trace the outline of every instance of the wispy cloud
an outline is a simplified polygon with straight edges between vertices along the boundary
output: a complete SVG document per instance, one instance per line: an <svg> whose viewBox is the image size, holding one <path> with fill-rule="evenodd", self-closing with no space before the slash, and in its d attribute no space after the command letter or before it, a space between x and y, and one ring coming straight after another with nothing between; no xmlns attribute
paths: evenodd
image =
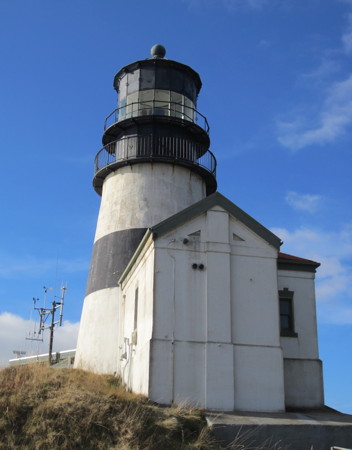
<svg viewBox="0 0 352 450"><path fill-rule="evenodd" d="M26 320L17 315L6 312L0 313L0 367L6 366L9 360L17 357L13 353L14 350L26 351L27 355L46 353L48 352L48 331L44 331L44 342L26 340L29 332L33 332L35 326L35 322L31 320ZM62 327L56 328L54 334L54 344L53 351L61 351L76 348L77 339L79 327L79 322L75 323L65 321Z"/></svg>
<svg viewBox="0 0 352 450"><path fill-rule="evenodd" d="M292 150L299 150L305 147L316 144L323 145L334 141L345 133L348 129L352 127L352 73L344 80L333 84L328 91L320 112L316 120L316 125L308 128L306 126L308 120L304 117L297 117L291 121L284 121L278 122L278 128L279 132L278 141L284 146Z"/></svg>
<svg viewBox="0 0 352 450"><path fill-rule="evenodd" d="M349 54L352 53L352 14L351 12L348 16L348 26L345 32L342 36L342 41L345 52ZM350 3L351 8L352 7L352 3Z"/></svg>
<svg viewBox="0 0 352 450"><path fill-rule="evenodd" d="M349 12L347 25L345 31L341 33L342 47L326 52L329 57L324 56L320 65L309 72L301 74L298 80L298 86L302 87L302 84L312 92L320 91L319 103L310 101L300 105L301 112L293 112L288 114L286 119L280 119L276 121L278 134L277 139L281 145L294 151L314 145L325 145L336 141L352 130L352 72L336 80L336 74L342 68L337 58L345 58L352 53L352 13ZM345 1L351 8L352 2ZM309 90L306 97L309 98Z"/></svg>
<svg viewBox="0 0 352 450"><path fill-rule="evenodd" d="M322 204L323 199L320 195L306 194L301 194L294 191L289 191L285 197L286 202L293 208L296 210L301 211L312 213L317 212L320 208Z"/></svg>
<svg viewBox="0 0 352 450"><path fill-rule="evenodd" d="M349 224L337 231L325 231L307 228L300 228L292 231L282 228L275 228L271 230L285 242L282 248L284 252L293 254L320 262L321 264L317 272L317 300L320 304L321 317L324 322L337 323L352 323L352 287L351 283L352 275L352 224Z"/></svg>
<svg viewBox="0 0 352 450"><path fill-rule="evenodd" d="M324 57L323 58L319 66L308 72L304 73L300 75L300 84L304 83L305 84L313 87L317 85L320 87L322 83L330 79L332 75L334 75L339 72L340 68L340 63L330 58ZM311 85L313 81L313 86Z"/></svg>

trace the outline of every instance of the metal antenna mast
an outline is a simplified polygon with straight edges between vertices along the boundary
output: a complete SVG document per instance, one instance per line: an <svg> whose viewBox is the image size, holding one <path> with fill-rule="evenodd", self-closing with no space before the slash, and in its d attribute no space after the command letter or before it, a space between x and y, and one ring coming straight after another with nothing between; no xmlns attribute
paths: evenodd
<svg viewBox="0 0 352 450"><path fill-rule="evenodd" d="M33 333L29 332L28 335L29 336L24 339L32 341L38 341L43 342L43 337L40 338L35 336L39 336L40 333L40 329L38 333L37 334L36 328L36 324L35 322L34 331ZM36 308L36 303L39 302L39 298L34 298L33 296L34 310L38 310L38 308ZM45 306L45 298L44 300L44 308Z"/></svg>
<svg viewBox="0 0 352 450"><path fill-rule="evenodd" d="M54 300L51 302L52 306L51 308L46 308L44 304L44 308L39 308L35 306L37 299L33 299L34 303L34 309L38 311L40 317L40 321L38 335L46 329L50 329L49 352L49 356L48 360L50 365L52 365L52 353L54 333L54 328L57 323L60 327L62 325L63 311L65 293L68 287L65 286L61 286L61 297L53 297L59 299L59 301ZM59 318L55 322L55 312L59 309L60 311ZM46 322L50 315L51 319L50 325L45 325ZM48 288L44 287L45 297L45 303L46 301L46 296ZM39 339L32 339L35 340L41 340Z"/></svg>

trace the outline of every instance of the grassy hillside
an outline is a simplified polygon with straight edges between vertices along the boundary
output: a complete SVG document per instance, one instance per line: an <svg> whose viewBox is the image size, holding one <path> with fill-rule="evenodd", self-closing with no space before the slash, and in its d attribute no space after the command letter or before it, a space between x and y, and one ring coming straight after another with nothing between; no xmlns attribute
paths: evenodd
<svg viewBox="0 0 352 450"><path fill-rule="evenodd" d="M179 408L159 408L143 397L128 393L119 385L119 380L111 376L102 376L78 370L64 369L54 370L48 367L34 365L6 368L0 371L0 449L138 449L214 449L219 448L211 439L204 420L200 412Z"/></svg>

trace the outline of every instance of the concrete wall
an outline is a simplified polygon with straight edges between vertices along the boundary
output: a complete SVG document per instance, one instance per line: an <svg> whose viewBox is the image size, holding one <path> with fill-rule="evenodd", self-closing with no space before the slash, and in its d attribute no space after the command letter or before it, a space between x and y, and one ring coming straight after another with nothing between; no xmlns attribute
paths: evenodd
<svg viewBox="0 0 352 450"><path fill-rule="evenodd" d="M155 241L155 298L153 339L151 345L150 397L159 403L185 402L209 409L222 410L282 411L284 407L283 361L278 328L279 319L277 292L276 250L241 223L229 217L228 212L216 207ZM191 240L186 244L182 243L185 236ZM199 231L200 237L188 236ZM194 270L191 264L198 264ZM202 263L205 269L198 269Z"/></svg>
<svg viewBox="0 0 352 450"><path fill-rule="evenodd" d="M188 169L177 165L158 163L149 164L145 163L125 166L110 174L104 181L100 209L95 238L95 251L93 255L87 293L83 307L77 349L77 359L76 366L102 373L115 373L117 361L118 310L122 303L116 283L127 263L121 265L120 262L131 257L135 248L135 236L145 228L153 225L200 200L206 196L205 184L202 178ZM133 246L130 250L123 245L125 234ZM117 237L116 232L121 232Z"/></svg>
<svg viewBox="0 0 352 450"><path fill-rule="evenodd" d="M315 290L315 274L311 272L307 272L295 270L286 271L280 270L278 273L278 280L279 290L287 289L294 292L293 299L294 330L297 334L297 337L281 337L281 344L283 349L284 359L285 389L285 399L287 408L315 408L322 407L324 403L322 364L319 359L318 348Z"/></svg>
<svg viewBox="0 0 352 450"><path fill-rule="evenodd" d="M309 360L307 359L290 359L284 358L284 365L285 387L285 396L286 406L289 408L303 409L301 408L321 408L324 404L323 380L322 371L322 364L320 360L316 359Z"/></svg>
<svg viewBox="0 0 352 450"><path fill-rule="evenodd" d="M282 411L287 407L316 407L322 405L323 400L321 363L318 359L315 306L314 275L309 272L277 271L277 249L218 205L184 224L155 239L149 238L120 287L100 290L87 296L83 311L77 352L76 365L99 372L117 372L131 390L148 395L153 400L161 404L182 403L213 410ZM286 287L294 292L295 330L299 336L292 338L280 338L278 291ZM135 294L138 287L137 336L135 332ZM90 368L86 361L95 362ZM109 317L108 326L102 326Z"/></svg>
<svg viewBox="0 0 352 450"><path fill-rule="evenodd" d="M276 264L277 250L270 245L236 219L230 217L229 224L229 241L231 249L231 288L232 310L232 341L234 345L235 363L235 409L241 410L264 411L274 410L278 411L284 409L284 387L282 354L278 326L279 311L277 297L277 274Z"/></svg>
<svg viewBox="0 0 352 450"><path fill-rule="evenodd" d="M134 268L123 282L121 286L121 291L118 324L119 336L117 367L117 373L121 376L123 381L127 387L137 393L148 395L149 379L150 341L152 336L153 320L154 264L154 250L152 238L150 238L135 263ZM136 305L136 291L138 288L138 301Z"/></svg>
<svg viewBox="0 0 352 450"><path fill-rule="evenodd" d="M318 358L317 322L316 317L315 284L315 274L311 272L295 271L284 271L280 270L278 273L278 286L280 291L287 287L289 291L294 291L293 303L294 327L298 337L281 337L281 343L285 358L304 358L311 359Z"/></svg>
<svg viewBox="0 0 352 450"><path fill-rule="evenodd" d="M116 231L133 228L144 228L152 226L200 200L206 196L205 189L205 184L201 177L188 169L181 166L161 163L145 164L126 165L109 175L104 182L100 209L95 237L95 241L108 234Z"/></svg>
<svg viewBox="0 0 352 450"><path fill-rule="evenodd" d="M74 367L92 371L96 373L104 373L111 374L116 373L118 341L118 324L119 288L115 288L103 289L92 293L85 298L82 313L77 345L76 355Z"/></svg>

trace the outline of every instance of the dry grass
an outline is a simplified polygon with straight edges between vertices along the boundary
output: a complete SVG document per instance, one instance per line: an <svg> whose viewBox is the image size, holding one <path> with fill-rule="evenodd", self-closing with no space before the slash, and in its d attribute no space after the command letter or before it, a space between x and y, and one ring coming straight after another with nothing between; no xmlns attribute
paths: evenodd
<svg viewBox="0 0 352 450"><path fill-rule="evenodd" d="M212 439L200 411L183 408L161 408L154 405L145 398L126 392L120 385L118 379L111 376L101 376L79 370L61 369L54 370L45 366L32 365L30 366L10 367L0 371L0 449L7 449L141 449L214 449L219 448Z"/></svg>
<svg viewBox="0 0 352 450"><path fill-rule="evenodd" d="M276 442L270 437L263 442L258 443L255 435L257 431L260 427L256 428L247 431L240 429L237 434L234 440L227 448L230 450L289 450L290 445L283 444L279 441Z"/></svg>
<svg viewBox="0 0 352 450"><path fill-rule="evenodd" d="M74 449L163 450L190 449L217 450L221 448L212 437L201 412L187 405L167 408L158 407L144 397L129 393L120 385L119 379L112 376L98 375L80 370L64 369L55 369L34 364L26 366L9 367L0 371L0 449L33 449L37 450L54 449ZM241 430L227 450L284 450L280 443L273 444L270 440L259 445L254 439L253 432L246 433Z"/></svg>

